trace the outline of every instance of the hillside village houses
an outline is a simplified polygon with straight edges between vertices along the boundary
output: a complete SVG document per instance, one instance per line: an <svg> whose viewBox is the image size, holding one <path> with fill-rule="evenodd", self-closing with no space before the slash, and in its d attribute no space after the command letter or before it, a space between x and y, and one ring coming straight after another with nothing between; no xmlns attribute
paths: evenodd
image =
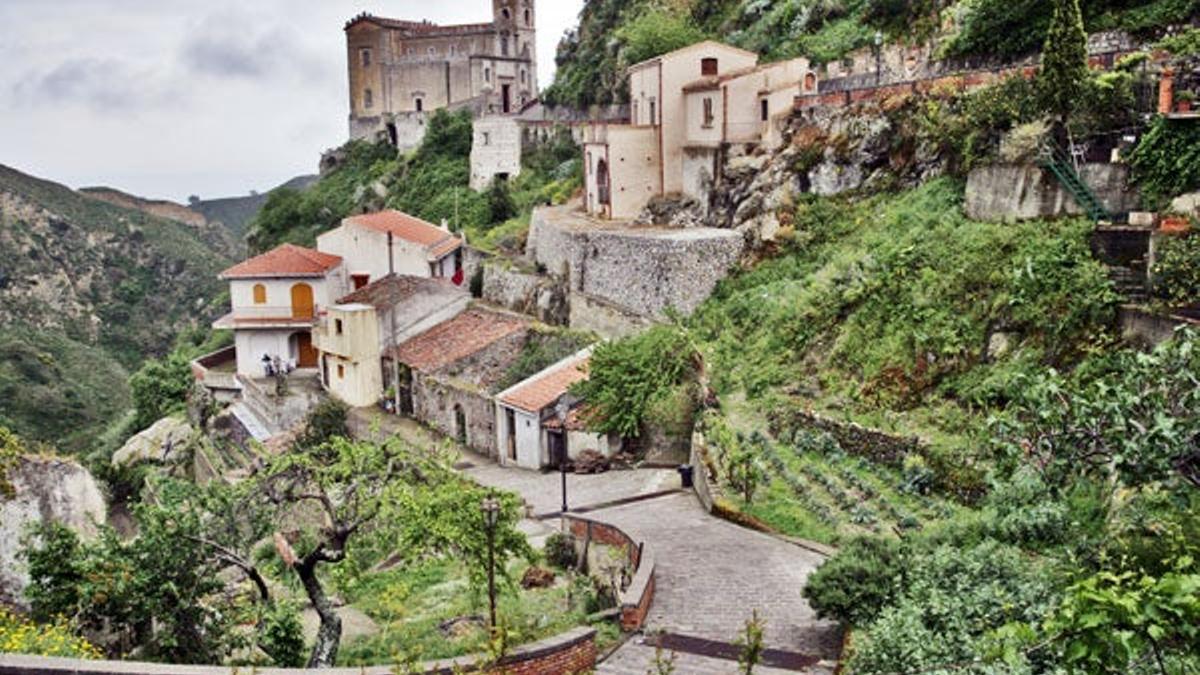
<svg viewBox="0 0 1200 675"><path fill-rule="evenodd" d="M772 121L790 114L795 96L817 90L817 76L805 58L758 66L758 54L707 40L629 67L629 80L632 120L630 124L594 124L586 130L584 146L585 174L585 208L590 215L614 219L633 219L653 197L669 194L684 194L705 203L719 164L720 153L729 145L779 142Z"/></svg>

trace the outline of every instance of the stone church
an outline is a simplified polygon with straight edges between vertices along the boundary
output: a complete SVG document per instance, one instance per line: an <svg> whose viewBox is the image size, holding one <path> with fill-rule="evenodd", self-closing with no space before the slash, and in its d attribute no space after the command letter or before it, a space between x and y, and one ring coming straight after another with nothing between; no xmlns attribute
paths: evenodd
<svg viewBox="0 0 1200 675"><path fill-rule="evenodd" d="M362 14L345 24L349 72L350 113L349 126L351 139L380 137L385 134L392 143L403 149L416 146L423 137L426 113L444 108L472 110L476 114L514 114L537 97L536 17L534 0L492 0L493 17L490 23L443 26L424 21L397 20Z"/></svg>

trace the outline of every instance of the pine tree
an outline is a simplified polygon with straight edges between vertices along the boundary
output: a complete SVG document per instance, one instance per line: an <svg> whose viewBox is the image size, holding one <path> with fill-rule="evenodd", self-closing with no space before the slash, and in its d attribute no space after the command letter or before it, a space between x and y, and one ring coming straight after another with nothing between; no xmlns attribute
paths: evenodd
<svg viewBox="0 0 1200 675"><path fill-rule="evenodd" d="M1039 87L1044 106L1064 124L1081 93L1088 76L1087 49L1087 36L1084 26L1079 0L1053 0L1054 8L1043 51L1042 69L1039 78Z"/></svg>

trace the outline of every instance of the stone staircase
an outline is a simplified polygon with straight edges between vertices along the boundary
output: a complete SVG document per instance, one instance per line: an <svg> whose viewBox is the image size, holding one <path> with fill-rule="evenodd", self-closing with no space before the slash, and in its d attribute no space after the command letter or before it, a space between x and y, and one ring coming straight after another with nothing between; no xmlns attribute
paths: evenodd
<svg viewBox="0 0 1200 675"><path fill-rule="evenodd" d="M271 424L265 421L260 413L250 401L248 396L230 406L230 412L239 422L252 438L260 443L264 443L277 433L278 429L273 429Z"/></svg>
<svg viewBox="0 0 1200 675"><path fill-rule="evenodd" d="M1150 299L1149 291L1147 287L1147 278L1145 261L1136 261L1132 266L1122 266L1110 265L1106 266L1107 273L1117 292L1122 296L1125 304L1132 304L1139 305L1147 303Z"/></svg>

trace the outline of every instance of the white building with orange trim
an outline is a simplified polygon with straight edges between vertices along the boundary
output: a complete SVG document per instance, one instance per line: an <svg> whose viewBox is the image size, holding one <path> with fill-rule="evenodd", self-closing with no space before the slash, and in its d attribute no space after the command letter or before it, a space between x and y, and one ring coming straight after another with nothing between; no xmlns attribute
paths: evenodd
<svg viewBox="0 0 1200 675"><path fill-rule="evenodd" d="M441 278L451 280L457 285L463 285L462 239L454 235L444 226L438 226L397 210L387 210L382 212L352 216L344 219L339 227L317 237L317 250L342 257L353 289L362 288L377 280L389 275Z"/></svg>
<svg viewBox="0 0 1200 675"><path fill-rule="evenodd" d="M759 66L755 53L713 41L703 41L629 67L631 124L594 124L586 130L584 142L586 211L595 216L617 219L634 218L654 196L685 194L706 203L707 190L715 179L721 150L732 144L756 144L779 140L771 124L791 113L794 96L817 90L817 75L805 58Z"/></svg>
<svg viewBox="0 0 1200 675"><path fill-rule="evenodd" d="M237 374L246 377L260 378L266 375L264 364L278 360L293 367L317 368L319 355L313 344L312 331L323 311L348 291L348 283L342 257L290 244L284 244L268 252L245 261L222 272L220 278L230 283L231 312L213 323L215 329L233 330L235 337Z"/></svg>

